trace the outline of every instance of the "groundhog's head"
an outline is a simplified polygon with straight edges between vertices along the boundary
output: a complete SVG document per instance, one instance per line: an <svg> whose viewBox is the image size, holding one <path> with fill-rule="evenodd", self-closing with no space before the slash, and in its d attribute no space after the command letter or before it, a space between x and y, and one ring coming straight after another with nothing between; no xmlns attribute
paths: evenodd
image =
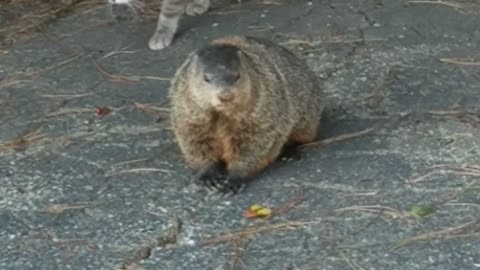
<svg viewBox="0 0 480 270"><path fill-rule="evenodd" d="M251 95L248 75L243 64L244 62L242 58L246 56L237 48L230 45L210 45L197 51L193 59L193 77L191 81L193 84L192 91L199 104L204 106L211 107L219 111L226 110L231 110L237 108L243 108L242 104L247 104Z"/></svg>

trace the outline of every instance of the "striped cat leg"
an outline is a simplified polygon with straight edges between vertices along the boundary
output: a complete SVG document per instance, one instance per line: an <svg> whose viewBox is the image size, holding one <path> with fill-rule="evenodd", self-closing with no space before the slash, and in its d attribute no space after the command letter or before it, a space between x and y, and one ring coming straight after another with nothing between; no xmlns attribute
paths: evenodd
<svg viewBox="0 0 480 270"><path fill-rule="evenodd" d="M159 15L156 29L149 41L149 48L153 50L159 50L169 46L171 44L178 27L178 23L185 9L186 4L186 0L163 0L161 11Z"/></svg>

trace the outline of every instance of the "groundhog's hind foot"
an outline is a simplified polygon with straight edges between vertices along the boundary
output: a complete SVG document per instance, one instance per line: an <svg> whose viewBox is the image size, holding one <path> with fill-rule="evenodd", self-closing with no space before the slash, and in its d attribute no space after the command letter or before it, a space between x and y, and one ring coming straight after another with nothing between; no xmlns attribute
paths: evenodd
<svg viewBox="0 0 480 270"><path fill-rule="evenodd" d="M280 160L300 160L302 156L300 151L298 147L299 147L299 144L286 144L282 149L282 151L277 159Z"/></svg>

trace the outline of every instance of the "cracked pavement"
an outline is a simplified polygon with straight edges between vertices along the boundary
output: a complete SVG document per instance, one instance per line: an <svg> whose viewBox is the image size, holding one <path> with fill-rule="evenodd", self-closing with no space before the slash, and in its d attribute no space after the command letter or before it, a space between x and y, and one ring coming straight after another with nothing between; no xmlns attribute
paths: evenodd
<svg viewBox="0 0 480 270"><path fill-rule="evenodd" d="M0 266L1 270L108 269L206 269L293 270L322 269L382 269L397 270L480 269L480 57L480 5L475 1L410 3L397 0L357 0L319 1L245 1L240 5L217 0L208 14L181 19L179 33L171 46L161 51L149 51L147 42L155 26L155 18L106 23L103 7L84 12L76 12L45 24L37 35L0 47ZM246 34L266 37L283 44L302 57L323 80L329 103L322 121L319 139L326 139L320 147L305 148L299 160L279 160L237 196L223 197L208 193L193 184L168 126L168 81L188 53L216 37L227 34ZM243 217L244 211L255 202L273 208L276 215L266 220L248 220ZM0 17L8 12L1 7Z"/></svg>

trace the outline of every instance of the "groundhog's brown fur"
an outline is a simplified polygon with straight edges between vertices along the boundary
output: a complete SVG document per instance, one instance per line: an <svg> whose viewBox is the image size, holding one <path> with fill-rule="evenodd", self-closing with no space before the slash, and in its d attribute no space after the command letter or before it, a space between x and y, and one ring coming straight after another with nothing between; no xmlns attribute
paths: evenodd
<svg viewBox="0 0 480 270"><path fill-rule="evenodd" d="M192 53L177 71L171 85L170 94L172 107L171 112L171 121L174 133L187 164L194 172L197 178L222 191L237 191L247 180L261 172L278 157L286 143L303 144L314 140L324 106L324 97L319 80L305 63L288 50L268 40L252 37L230 36L214 40L206 47ZM226 177L219 177L223 173Z"/></svg>

